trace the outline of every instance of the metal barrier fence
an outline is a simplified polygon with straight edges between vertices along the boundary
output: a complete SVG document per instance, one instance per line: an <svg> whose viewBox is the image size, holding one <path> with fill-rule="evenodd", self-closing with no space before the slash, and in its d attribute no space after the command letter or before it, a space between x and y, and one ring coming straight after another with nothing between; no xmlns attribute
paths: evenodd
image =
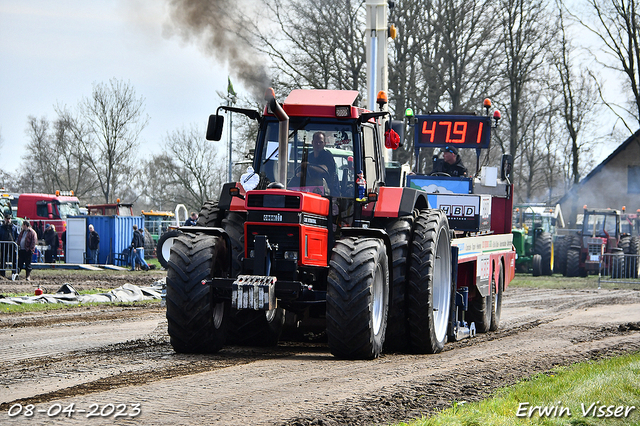
<svg viewBox="0 0 640 426"><path fill-rule="evenodd" d="M598 288L601 282L610 283L617 283L640 284L640 254L607 253L602 255L602 267L599 272Z"/></svg>
<svg viewBox="0 0 640 426"><path fill-rule="evenodd" d="M18 274L18 244L14 242L10 241L0 241L0 271L6 272L10 272L12 280L15 280Z"/></svg>

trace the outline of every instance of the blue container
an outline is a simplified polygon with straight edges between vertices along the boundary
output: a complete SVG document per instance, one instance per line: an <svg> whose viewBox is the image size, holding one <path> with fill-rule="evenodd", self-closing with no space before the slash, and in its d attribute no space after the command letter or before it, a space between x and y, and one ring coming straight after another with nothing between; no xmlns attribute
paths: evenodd
<svg viewBox="0 0 640 426"><path fill-rule="evenodd" d="M99 235L100 239L99 247L98 264L115 264L116 255L120 254L130 246L133 236L133 224L137 225L139 229L144 229L144 220L143 216L84 216L86 220L87 229L86 233L87 237L87 249L89 245L88 236L89 236L88 225L93 225L95 230Z"/></svg>

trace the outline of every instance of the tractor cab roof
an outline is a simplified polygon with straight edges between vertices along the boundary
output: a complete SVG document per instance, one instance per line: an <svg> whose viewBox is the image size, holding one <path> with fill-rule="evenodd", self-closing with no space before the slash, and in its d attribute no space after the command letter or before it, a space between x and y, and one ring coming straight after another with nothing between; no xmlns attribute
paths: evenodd
<svg viewBox="0 0 640 426"><path fill-rule="evenodd" d="M312 90L296 89L289 94L282 105L283 109L290 117L297 116L316 117L339 118L347 119L352 118L357 118L367 110L356 106L359 95L358 91L350 90ZM265 110L265 115L272 115L269 111Z"/></svg>

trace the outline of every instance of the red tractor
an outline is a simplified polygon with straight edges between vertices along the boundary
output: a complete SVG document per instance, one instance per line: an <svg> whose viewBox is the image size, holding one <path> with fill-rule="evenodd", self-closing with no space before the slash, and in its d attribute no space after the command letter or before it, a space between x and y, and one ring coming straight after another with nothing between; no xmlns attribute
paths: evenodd
<svg viewBox="0 0 640 426"><path fill-rule="evenodd" d="M195 226L181 228L172 245L168 266L166 299L169 339L176 352L205 353L218 351L226 344L275 345L285 330L295 335L326 335L331 353L340 358L373 359L384 349L431 353L442 351L446 341L498 328L502 292L514 275L515 255L511 241L511 185L503 182L492 187L500 200L491 205L492 196L470 194L470 179L465 177L466 192L459 197L433 197L427 191L405 186L404 178L394 179L396 186L390 186L387 176L405 176L385 167L384 146L397 147L405 127L386 120L388 111L372 112L355 106L359 95L357 91L293 90L281 106L270 90L264 112L225 106L217 108L246 115L260 123L252 169L238 181L225 184L218 200L205 203ZM221 139L224 117L218 113L209 117L207 140ZM488 144L489 127L475 136ZM449 214L435 204L455 203ZM491 222L491 214L503 219ZM463 125L453 125L459 134ZM471 126L481 123L475 117Z"/></svg>
<svg viewBox="0 0 640 426"><path fill-rule="evenodd" d="M578 232L577 237L573 237L571 244L567 252L566 267L565 275L570 277L583 276L601 271L606 271L614 278L622 278L625 274L625 260L624 251L621 245L621 211L610 209L587 209L585 205L582 230Z"/></svg>

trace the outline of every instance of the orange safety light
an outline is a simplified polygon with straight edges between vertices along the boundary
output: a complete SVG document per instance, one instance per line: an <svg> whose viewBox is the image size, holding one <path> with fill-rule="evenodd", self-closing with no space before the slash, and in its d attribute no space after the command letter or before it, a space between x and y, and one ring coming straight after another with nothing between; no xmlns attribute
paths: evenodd
<svg viewBox="0 0 640 426"><path fill-rule="evenodd" d="M587 209L587 205L585 204L583 207L584 211L585 210Z"/></svg>
<svg viewBox="0 0 640 426"><path fill-rule="evenodd" d="M60 191L58 190L56 190L55 193L56 196L60 196Z"/></svg>
<svg viewBox="0 0 640 426"><path fill-rule="evenodd" d="M495 110L493 114L493 119L497 121L501 119L501 114L499 110Z"/></svg>
<svg viewBox="0 0 640 426"><path fill-rule="evenodd" d="M391 39L395 40L397 36L397 30L394 24L393 25L392 23L388 29L388 35Z"/></svg>
<svg viewBox="0 0 640 426"><path fill-rule="evenodd" d="M489 98L485 98L483 102L483 106L486 108L490 108L492 105L492 103L490 99Z"/></svg>
<svg viewBox="0 0 640 426"><path fill-rule="evenodd" d="M117 203L120 203L121 199L120 201L120 198L117 198L116 202L117 200Z"/></svg>
<svg viewBox="0 0 640 426"><path fill-rule="evenodd" d="M380 108L382 109L383 106L388 103L388 99L387 95L385 91L379 91L377 95L377 99L376 101Z"/></svg>
<svg viewBox="0 0 640 426"><path fill-rule="evenodd" d="M625 212L626 210L626 206L622 206L622 212Z"/></svg>

